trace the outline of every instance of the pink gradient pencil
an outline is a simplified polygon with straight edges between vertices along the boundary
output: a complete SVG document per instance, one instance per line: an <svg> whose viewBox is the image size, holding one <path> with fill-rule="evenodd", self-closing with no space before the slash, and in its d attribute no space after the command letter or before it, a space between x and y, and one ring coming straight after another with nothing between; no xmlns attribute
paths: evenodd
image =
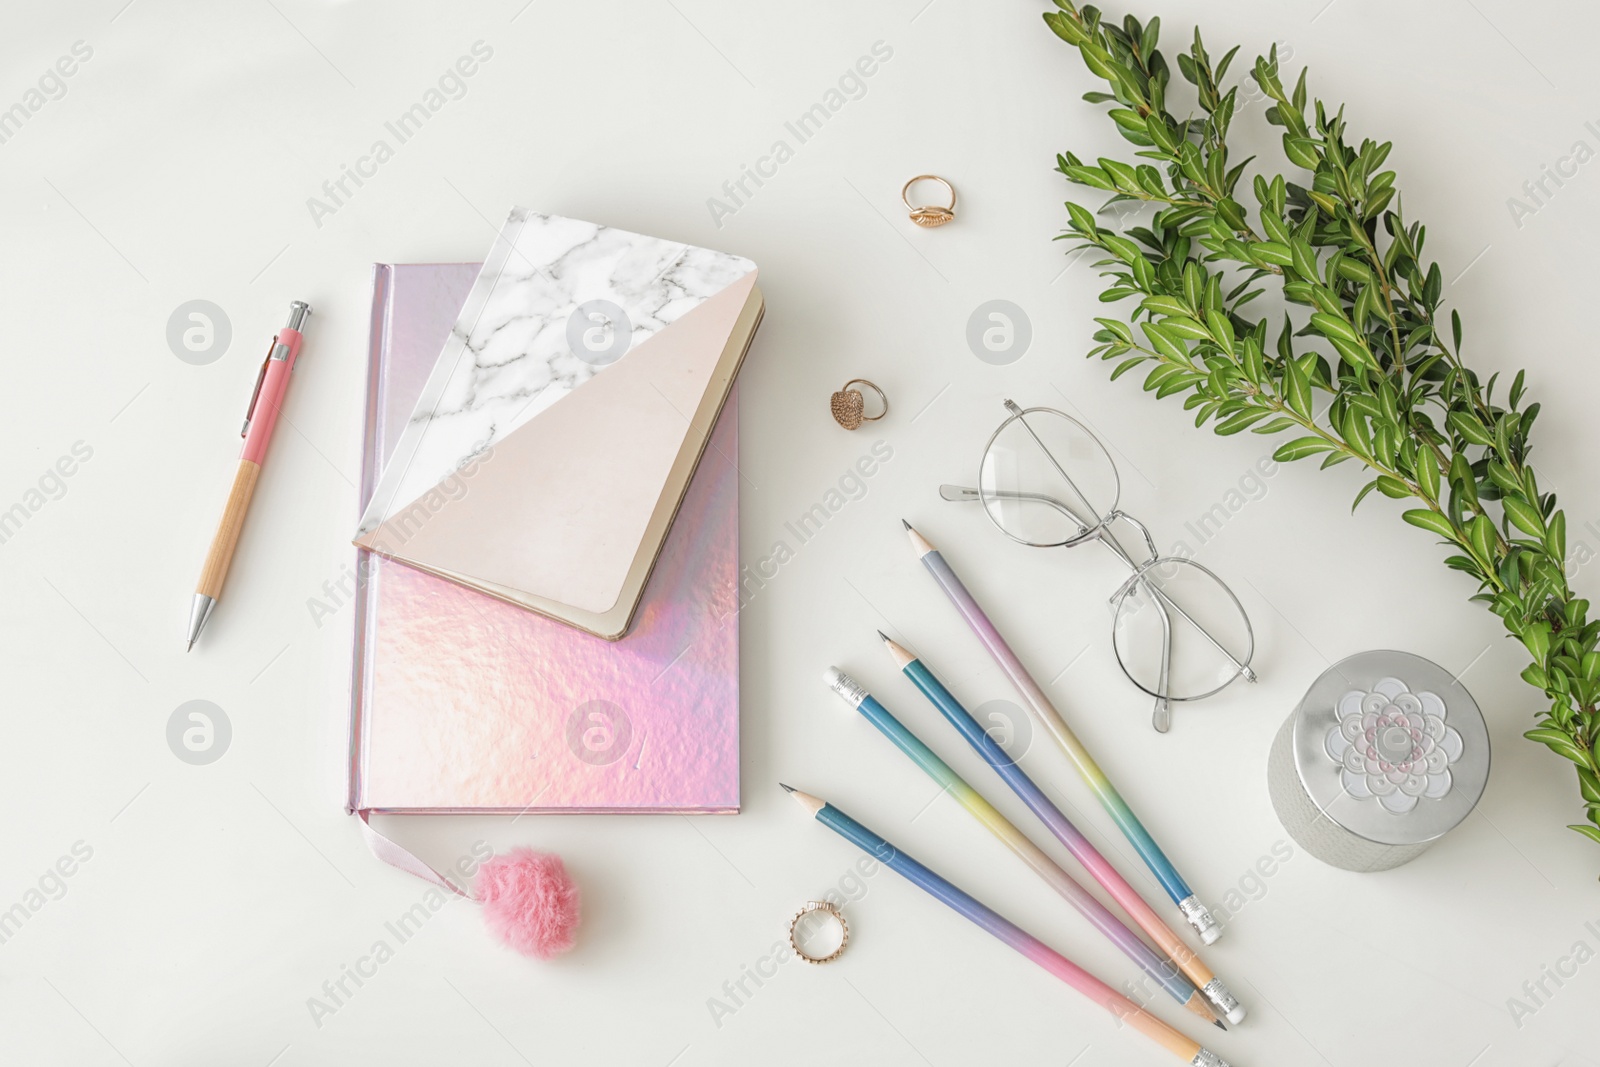
<svg viewBox="0 0 1600 1067"><path fill-rule="evenodd" d="M858 682L835 666L825 674L826 685L871 723L937 783L970 814L1062 896L1097 929L1175 999L1204 1020L1225 1029L1209 1009L1206 999L1173 962L1157 954L961 777Z"/></svg>
<svg viewBox="0 0 1600 1067"><path fill-rule="evenodd" d="M907 522L902 520L914 551L998 665L1004 671L1034 715L1067 756L1080 775L1204 943L1210 945L1220 937L1222 927L1187 884L1074 732L1069 728L1044 691L1032 677L939 551Z"/></svg>
<svg viewBox="0 0 1600 1067"><path fill-rule="evenodd" d="M1222 980L1178 937L1119 873L996 742L920 660L880 631L879 636L896 664L938 710L1125 911L1185 973L1232 1025L1243 1021L1246 1012Z"/></svg>
<svg viewBox="0 0 1600 1067"><path fill-rule="evenodd" d="M1226 1061L1148 1012L1030 934L1015 925L831 804L784 784L779 784L813 817L925 891L1063 981L1125 1023L1195 1067L1228 1067Z"/></svg>

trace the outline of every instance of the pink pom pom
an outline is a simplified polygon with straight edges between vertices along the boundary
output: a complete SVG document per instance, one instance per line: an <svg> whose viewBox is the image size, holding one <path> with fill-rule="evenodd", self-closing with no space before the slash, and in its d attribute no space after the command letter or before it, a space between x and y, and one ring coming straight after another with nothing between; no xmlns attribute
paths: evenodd
<svg viewBox="0 0 1600 1067"><path fill-rule="evenodd" d="M515 848L506 856L497 856L484 863L475 880L475 895L484 908L486 923L502 941L523 954L547 960L572 948L579 919L579 894L561 859L553 854L535 852L527 848Z"/></svg>

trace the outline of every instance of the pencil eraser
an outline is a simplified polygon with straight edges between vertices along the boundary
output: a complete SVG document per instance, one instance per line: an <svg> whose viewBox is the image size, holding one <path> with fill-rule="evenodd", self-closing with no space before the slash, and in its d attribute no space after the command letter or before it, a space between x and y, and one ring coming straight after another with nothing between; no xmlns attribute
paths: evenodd
<svg viewBox="0 0 1600 1067"><path fill-rule="evenodd" d="M1236 1006L1227 1012L1225 1017L1228 1023L1232 1025L1237 1025L1243 1022L1246 1017L1246 1010L1241 1006Z"/></svg>
<svg viewBox="0 0 1600 1067"><path fill-rule="evenodd" d="M824 680L831 689L853 708L858 708L868 694L866 689L857 681L835 666L831 666L824 672Z"/></svg>
<svg viewBox="0 0 1600 1067"><path fill-rule="evenodd" d="M1222 934L1222 929L1220 925L1217 925L1206 928L1200 932L1200 938L1205 945L1209 945L1213 944L1219 940Z"/></svg>

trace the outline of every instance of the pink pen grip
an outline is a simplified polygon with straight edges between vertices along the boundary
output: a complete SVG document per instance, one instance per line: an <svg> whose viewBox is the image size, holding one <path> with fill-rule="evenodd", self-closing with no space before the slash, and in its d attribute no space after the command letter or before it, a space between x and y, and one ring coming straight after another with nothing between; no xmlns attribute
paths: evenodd
<svg viewBox="0 0 1600 1067"><path fill-rule="evenodd" d="M300 350L303 338L301 332L285 326L277 336L273 351L280 345L288 346L288 356L283 359L269 359L254 403L240 458L261 465L274 429L292 370Z"/></svg>

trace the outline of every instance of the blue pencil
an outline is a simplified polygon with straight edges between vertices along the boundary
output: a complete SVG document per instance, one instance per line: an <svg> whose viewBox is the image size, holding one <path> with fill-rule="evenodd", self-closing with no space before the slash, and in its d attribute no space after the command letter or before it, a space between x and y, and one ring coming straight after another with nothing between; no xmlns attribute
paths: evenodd
<svg viewBox="0 0 1600 1067"><path fill-rule="evenodd" d="M1206 1000L1173 963L1157 954L981 795L852 677L835 667L827 671L824 681L848 704L852 706L1005 845L1020 858L1175 999L1208 1022L1221 1026L1206 1005Z"/></svg>
<svg viewBox="0 0 1600 1067"><path fill-rule="evenodd" d="M826 801L779 783L813 817L925 891L1103 1007L1118 1018L1195 1067L1229 1067L1217 1055L1171 1027L1037 939L922 864Z"/></svg>
<svg viewBox="0 0 1600 1067"><path fill-rule="evenodd" d="M997 743L918 658L879 631L880 636L897 665L1019 797L1129 915L1205 994L1231 1025L1242 1022L1246 1012L1226 986L1173 931L1122 876Z"/></svg>

